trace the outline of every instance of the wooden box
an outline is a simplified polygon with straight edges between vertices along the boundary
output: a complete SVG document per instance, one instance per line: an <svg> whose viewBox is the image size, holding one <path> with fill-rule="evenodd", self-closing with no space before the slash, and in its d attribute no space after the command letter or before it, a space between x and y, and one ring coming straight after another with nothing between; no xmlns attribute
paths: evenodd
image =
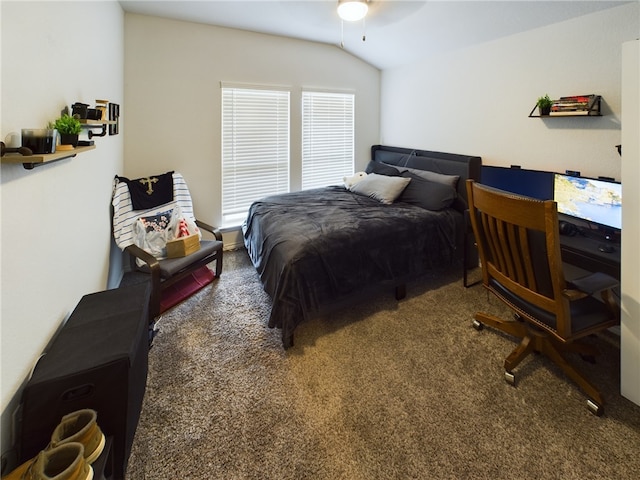
<svg viewBox="0 0 640 480"><path fill-rule="evenodd" d="M166 246L168 258L172 258L183 257L200 250L200 242L198 234L196 233L167 242Z"/></svg>

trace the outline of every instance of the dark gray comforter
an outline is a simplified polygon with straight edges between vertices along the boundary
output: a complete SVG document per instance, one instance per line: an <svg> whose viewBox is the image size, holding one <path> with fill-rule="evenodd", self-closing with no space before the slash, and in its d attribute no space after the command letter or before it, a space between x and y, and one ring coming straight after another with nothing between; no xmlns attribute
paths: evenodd
<svg viewBox="0 0 640 480"><path fill-rule="evenodd" d="M292 345L295 327L323 305L341 300L357 293L369 286L383 283L397 286L434 268L450 264L456 256L456 231L462 223L462 214L452 209L435 212L404 203L382 204L370 198L353 193L340 186L335 186L268 197L254 203L243 226L244 243L266 291L271 296L273 303L268 326L281 328L284 347Z"/></svg>

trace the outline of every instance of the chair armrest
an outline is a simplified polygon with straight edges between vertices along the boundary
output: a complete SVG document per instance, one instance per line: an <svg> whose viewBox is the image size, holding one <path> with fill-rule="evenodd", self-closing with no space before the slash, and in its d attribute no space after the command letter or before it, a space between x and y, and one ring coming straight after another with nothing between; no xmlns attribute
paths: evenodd
<svg viewBox="0 0 640 480"><path fill-rule="evenodd" d="M133 256L141 260L148 265L149 269L153 272L155 270L159 269L159 263L158 259L141 248L134 244L127 246L125 250Z"/></svg>
<svg viewBox="0 0 640 480"><path fill-rule="evenodd" d="M138 258L148 265L151 280L151 290L149 306L149 317L150 323L153 323L154 319L160 315L160 265L158 259L135 244L133 244L126 247L125 251L131 255L132 263L133 268L135 263L135 258Z"/></svg>
<svg viewBox="0 0 640 480"><path fill-rule="evenodd" d="M619 285L619 281L612 277L601 272L596 272L568 282L569 286L589 295L608 289L615 287Z"/></svg>
<svg viewBox="0 0 640 480"><path fill-rule="evenodd" d="M564 291L563 295L571 301L577 300L594 294L600 291L602 299L607 306L612 315L616 317L619 322L620 316L620 307L614 297L612 289L619 285L619 281L612 277L601 272L596 272L580 278L567 282L569 286L574 289Z"/></svg>
<svg viewBox="0 0 640 480"><path fill-rule="evenodd" d="M222 236L220 231L216 228L206 223L196 219L195 222L198 227L203 230L205 230L213 234L218 241L222 241Z"/></svg>

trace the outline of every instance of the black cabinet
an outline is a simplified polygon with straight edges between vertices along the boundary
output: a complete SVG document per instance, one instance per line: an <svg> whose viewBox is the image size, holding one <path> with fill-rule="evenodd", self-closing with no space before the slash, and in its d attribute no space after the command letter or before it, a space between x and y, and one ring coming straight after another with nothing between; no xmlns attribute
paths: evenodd
<svg viewBox="0 0 640 480"><path fill-rule="evenodd" d="M83 297L36 367L23 392L19 450L21 462L30 459L48 444L53 431L63 416L74 411L87 408L96 409L98 423L104 434L112 439L113 478L123 480L140 413L146 385L148 361L148 320L149 288L146 283L92 294Z"/></svg>

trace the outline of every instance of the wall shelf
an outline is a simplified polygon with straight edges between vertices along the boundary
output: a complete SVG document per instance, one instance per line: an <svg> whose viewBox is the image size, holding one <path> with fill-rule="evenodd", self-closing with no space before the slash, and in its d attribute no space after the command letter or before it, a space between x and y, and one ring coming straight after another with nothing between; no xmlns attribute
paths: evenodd
<svg viewBox="0 0 640 480"><path fill-rule="evenodd" d="M96 148L95 144L88 146L78 146L71 150L59 150L54 153L48 154L36 154L29 156L25 156L15 153L8 153L1 157L1 163L22 163L24 168L29 170L42 165L65 159L74 157L78 154L83 153Z"/></svg>
<svg viewBox="0 0 640 480"><path fill-rule="evenodd" d="M562 97L553 103L550 114L547 115L533 114L539 110L536 104L529 114L529 118L546 118L569 117L597 117L602 116L601 111L601 95L589 94L591 95L583 95L567 97Z"/></svg>
<svg viewBox="0 0 640 480"><path fill-rule="evenodd" d="M102 125L106 125L115 124L118 122L114 120L97 120L79 119L80 122L84 129L85 128L95 128L102 127Z"/></svg>

